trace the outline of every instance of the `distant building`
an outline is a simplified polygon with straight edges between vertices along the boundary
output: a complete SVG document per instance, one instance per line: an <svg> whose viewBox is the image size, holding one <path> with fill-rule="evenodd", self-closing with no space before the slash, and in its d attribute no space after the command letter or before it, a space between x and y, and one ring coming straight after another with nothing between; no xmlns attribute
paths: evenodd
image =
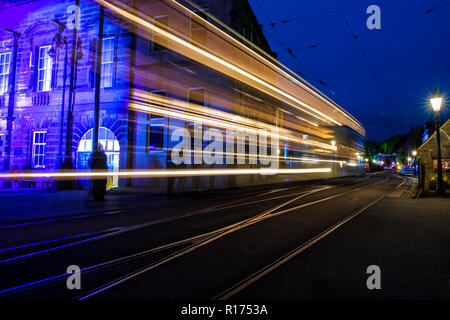
<svg viewBox="0 0 450 320"><path fill-rule="evenodd" d="M382 153L378 154L376 159L376 163L386 168L391 168L397 165L398 163L398 157L399 155L395 153L391 154L380 154Z"/></svg>

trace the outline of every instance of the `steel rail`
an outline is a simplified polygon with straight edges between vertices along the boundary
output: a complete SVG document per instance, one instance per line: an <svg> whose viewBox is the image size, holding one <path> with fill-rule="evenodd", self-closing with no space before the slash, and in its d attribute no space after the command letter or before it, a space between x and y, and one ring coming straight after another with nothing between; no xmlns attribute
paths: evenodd
<svg viewBox="0 0 450 320"><path fill-rule="evenodd" d="M240 292L254 283L301 253L329 235L362 213L366 210L392 193L405 183L406 179L393 189L379 197L362 208L351 214L312 238L309 240L303 243L296 248L244 279L213 297L212 300L226 300ZM291 211L304 207L302 206L298 206L288 210Z"/></svg>

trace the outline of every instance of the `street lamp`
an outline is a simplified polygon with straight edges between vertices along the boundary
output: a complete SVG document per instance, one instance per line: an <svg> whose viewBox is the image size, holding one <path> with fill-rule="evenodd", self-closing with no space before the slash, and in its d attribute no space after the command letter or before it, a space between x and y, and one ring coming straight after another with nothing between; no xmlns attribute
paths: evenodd
<svg viewBox="0 0 450 320"><path fill-rule="evenodd" d="M414 161L414 164L415 174L417 174L417 160L416 155L417 157L417 151L415 150L413 150L412 153Z"/></svg>
<svg viewBox="0 0 450 320"><path fill-rule="evenodd" d="M53 60L55 64L58 63L59 50L61 47L65 47L64 67L63 78L62 96L61 101L60 128L60 138L59 142L58 155L59 159L58 164L59 168L61 168L63 163L62 149L63 137L64 119L65 107L65 99L67 74L68 58L68 50L67 37L61 35L65 28L65 25L60 22L56 20L52 20L60 26L59 31L55 37L54 37L52 46L48 54Z"/></svg>
<svg viewBox="0 0 450 320"><path fill-rule="evenodd" d="M437 189L436 194L444 194L444 189L442 175L442 165L441 154L440 137L439 118L439 114L441 107L442 101L442 97L439 96L437 88L436 88L433 95L431 99L430 99L432 107L435 113L436 141L437 139Z"/></svg>
<svg viewBox="0 0 450 320"><path fill-rule="evenodd" d="M13 36L13 57L11 65L11 70L8 83L8 108L6 120L7 120L7 133L5 150L6 152L6 165L5 169L8 170L11 164L11 151L13 128L13 123L15 119L14 114L15 107L16 85L17 66L18 46L20 34L14 31L8 29L4 29L0 28L0 29L9 33Z"/></svg>
<svg viewBox="0 0 450 320"><path fill-rule="evenodd" d="M64 160L62 167L68 171L73 171L72 154L72 149L73 143L72 139L73 135L73 113L75 102L75 91L76 87L78 64L78 60L82 59L81 42L81 38L78 37L78 30L76 26L73 32L72 45L70 74L68 103L66 133L66 146ZM65 189L74 189L74 181L68 180L65 185ZM78 9L75 12L75 21L78 21ZM81 0L76 0L76 5L78 8Z"/></svg>

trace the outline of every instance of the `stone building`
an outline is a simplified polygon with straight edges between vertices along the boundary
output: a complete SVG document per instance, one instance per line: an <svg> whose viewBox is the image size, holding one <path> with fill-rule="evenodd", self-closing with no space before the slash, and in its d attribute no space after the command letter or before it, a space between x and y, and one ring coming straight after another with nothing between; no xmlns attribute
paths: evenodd
<svg viewBox="0 0 450 320"><path fill-rule="evenodd" d="M132 109L135 100L145 100L149 106L159 99L172 99L180 106L186 103L201 108L200 116L207 117L213 111L231 114L248 122L257 122L264 127L288 128L301 144L294 145L282 140L284 160L279 166L286 168L316 166L319 158L330 159L333 175L360 172L364 165L356 155L362 150L361 137L365 134L362 125L348 113L305 81L286 69L277 61L247 0L148 1L134 0L108 1L112 5L106 8L102 38L100 90L99 141L107 154L109 171L166 168L170 150L175 142L170 140L171 133L178 128L189 127L191 131L193 122L174 118L167 114ZM12 0L0 4L0 170L7 173L13 169L52 172L59 169L65 161L71 163L75 170L87 170L93 143L95 87L100 7L94 0L80 0L78 12L74 0ZM229 178L210 179L202 178L200 184L209 187L285 180L284 176L272 177L258 175L237 177L231 183ZM159 179L119 179L115 176L108 178L108 187L127 186L161 186ZM133 19L148 21L161 32L154 32ZM290 156L308 156L299 164L289 160ZM111 9L123 6L132 18ZM198 183L194 178L186 183L186 188ZM203 58L195 52L201 52L214 58ZM86 181L79 180L77 186L86 186ZM186 53L180 50L180 43L184 43ZM314 178L325 177L320 174L308 177ZM237 73L236 65L242 67ZM170 37L161 37L164 32Z"/></svg>
<svg viewBox="0 0 450 320"><path fill-rule="evenodd" d="M430 191L430 187L433 191L436 187L436 179L432 179L432 176L437 174L437 148L436 133L433 133L418 149L419 163L421 168L420 170L421 188L425 194ZM441 145L441 154L443 170L443 175L450 176L450 118L440 127Z"/></svg>
<svg viewBox="0 0 450 320"><path fill-rule="evenodd" d="M74 9L74 1L21 1L6 1L0 7L2 18L7 28L0 29L0 85L0 166L3 171L28 168L53 171L59 168L64 160L66 142L72 39ZM133 48L133 34L126 27L126 22L109 13L105 18L103 41L100 120L100 142L106 150L110 170L130 169L142 166L129 159L132 155L128 152L130 125L134 125L134 119L130 119L129 107L131 58L136 57L136 51L153 46L151 42L138 36L137 47ZM78 31L78 44L75 72L76 81L74 94L73 131L71 146L72 162L76 169L86 169L92 146L94 88L99 6L93 1L81 0L80 5L80 19ZM243 0L199 0L200 13L208 12L216 16L231 27L239 31L247 38L268 52L270 48L247 1ZM156 47L145 52L146 56L154 58L148 71L158 73L164 77L172 66L173 54ZM174 24L169 14L163 16L157 13L159 20ZM145 89L161 93L164 88L156 84ZM190 26L192 34L201 35L201 27ZM162 138L154 132L152 142ZM161 6L160 1L147 1L157 6ZM111 182L112 186L118 186L118 180ZM142 66L142 56L136 62ZM155 12L165 9L155 8ZM183 59L186 68L187 59ZM11 15L8 22L6 15ZM65 101L63 105L63 91Z"/></svg>

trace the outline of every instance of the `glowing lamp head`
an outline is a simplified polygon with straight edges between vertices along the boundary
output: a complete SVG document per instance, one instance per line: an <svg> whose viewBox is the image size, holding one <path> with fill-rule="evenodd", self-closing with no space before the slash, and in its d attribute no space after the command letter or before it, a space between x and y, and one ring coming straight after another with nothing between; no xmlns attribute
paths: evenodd
<svg viewBox="0 0 450 320"><path fill-rule="evenodd" d="M412 153L414 157L415 156L417 155L417 151L414 150Z"/></svg>
<svg viewBox="0 0 450 320"><path fill-rule="evenodd" d="M408 162L409 162L413 159L410 157L407 158Z"/></svg>
<svg viewBox="0 0 450 320"><path fill-rule="evenodd" d="M439 96L437 89L435 89L434 93L431 99L430 99L432 107L435 112L439 112L441 108L442 101L442 97Z"/></svg>
<svg viewBox="0 0 450 320"><path fill-rule="evenodd" d="M336 141L334 139L332 142L331 140L331 145L334 147L336 145Z"/></svg>

